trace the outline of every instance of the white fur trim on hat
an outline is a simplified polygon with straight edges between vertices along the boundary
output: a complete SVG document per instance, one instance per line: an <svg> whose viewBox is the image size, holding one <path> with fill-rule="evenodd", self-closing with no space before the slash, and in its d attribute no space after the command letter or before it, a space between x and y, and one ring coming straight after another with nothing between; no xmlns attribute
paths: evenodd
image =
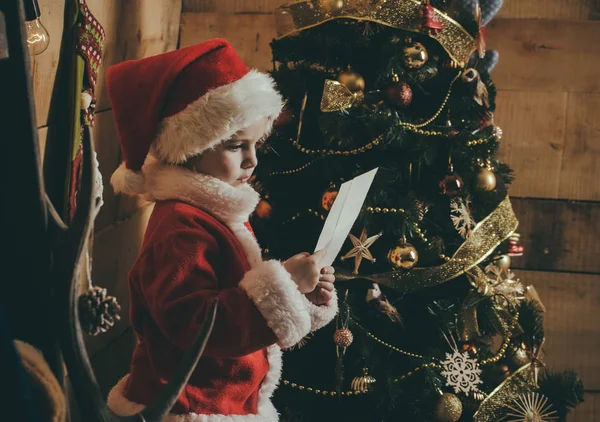
<svg viewBox="0 0 600 422"><path fill-rule="evenodd" d="M111 177L110 181L115 193L121 193L133 196L143 194L145 189L145 181L143 173L132 170L127 168L124 161L121 164Z"/></svg>
<svg viewBox="0 0 600 422"><path fill-rule="evenodd" d="M240 79L229 84L213 89L178 113L162 120L157 136L152 145L152 149L157 157L166 162L176 164L184 162L188 158L199 154L205 150L211 148L230 138L239 131L244 129L263 118L268 118L264 133L270 132L273 122L280 113L283 106L282 98L275 88L274 81L269 75L252 69Z"/></svg>

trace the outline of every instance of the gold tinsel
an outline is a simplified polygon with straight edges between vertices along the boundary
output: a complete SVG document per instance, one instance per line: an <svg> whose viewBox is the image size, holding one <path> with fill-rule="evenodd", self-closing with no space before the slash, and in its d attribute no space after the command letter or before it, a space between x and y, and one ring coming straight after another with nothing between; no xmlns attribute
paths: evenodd
<svg viewBox="0 0 600 422"><path fill-rule="evenodd" d="M349 19L372 22L402 30L426 34L439 42L453 60L457 61L462 67L469 59L472 53L477 47L475 38L466 31L460 24L438 9L433 8L434 13L444 27L437 34L429 33L422 28L423 19L422 14L423 2L419 0L377 0L354 2L341 2L337 8L323 7L311 0L297 0L291 3L277 8L275 12L277 31L280 38L290 36L302 31L322 24L328 21L338 19Z"/></svg>
<svg viewBox="0 0 600 422"><path fill-rule="evenodd" d="M527 364L515 372L500 384L481 404L478 410L473 417L473 422L485 422L503 420L506 414L507 405L510 405L524 393L531 392L536 389L533 369L531 364Z"/></svg>
<svg viewBox="0 0 600 422"><path fill-rule="evenodd" d="M321 112L331 112L344 110L362 102L364 98L364 91L351 92L349 88L337 81L327 79L325 82L320 106Z"/></svg>
<svg viewBox="0 0 600 422"><path fill-rule="evenodd" d="M360 278L379 283L395 289L400 292L411 292L442 284L461 275L475 267L484 260L505 240L516 230L518 223L510 202L510 197L506 197L491 214L477 224L469 237L458 249L452 258L447 262L439 266L423 268L414 268L409 271L398 271L369 275L361 275ZM336 271L336 279L340 281L351 280L358 277L341 268Z"/></svg>

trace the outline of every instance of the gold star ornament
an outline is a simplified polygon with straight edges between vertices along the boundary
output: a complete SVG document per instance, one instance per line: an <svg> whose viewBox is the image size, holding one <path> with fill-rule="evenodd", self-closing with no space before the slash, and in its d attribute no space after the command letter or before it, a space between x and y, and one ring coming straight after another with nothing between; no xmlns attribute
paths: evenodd
<svg viewBox="0 0 600 422"><path fill-rule="evenodd" d="M345 255L340 259L343 260L353 257L355 258L353 274L358 274L358 270L363 258L368 260L374 263L376 260L369 250L371 246L378 238L382 236L381 232L371 237L367 237L366 228L363 228L360 238L358 238L352 234L348 235L354 247Z"/></svg>

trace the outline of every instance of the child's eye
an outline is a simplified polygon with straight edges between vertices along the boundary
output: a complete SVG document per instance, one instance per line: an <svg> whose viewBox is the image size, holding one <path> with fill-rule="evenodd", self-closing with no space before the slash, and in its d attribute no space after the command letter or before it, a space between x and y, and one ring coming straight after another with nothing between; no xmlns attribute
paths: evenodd
<svg viewBox="0 0 600 422"><path fill-rule="evenodd" d="M227 149L231 151L236 151L240 149L241 149L242 145L241 142L240 144L236 144L230 145L227 146Z"/></svg>

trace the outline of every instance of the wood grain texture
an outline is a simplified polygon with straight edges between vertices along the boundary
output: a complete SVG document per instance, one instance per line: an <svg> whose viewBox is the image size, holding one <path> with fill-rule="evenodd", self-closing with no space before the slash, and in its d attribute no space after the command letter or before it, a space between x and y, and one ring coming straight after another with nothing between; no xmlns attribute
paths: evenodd
<svg viewBox="0 0 600 422"><path fill-rule="evenodd" d="M567 421L570 422L596 422L598 417L600 414L600 393L596 392L586 392L584 396L584 402L579 406L568 416Z"/></svg>
<svg viewBox="0 0 600 422"><path fill-rule="evenodd" d="M499 51L500 60L492 75L498 87L505 90L529 91L600 92L600 81L597 70L600 65L600 26L600 21L570 21L523 19L496 19L488 25L486 33L488 48Z"/></svg>
<svg viewBox="0 0 600 422"><path fill-rule="evenodd" d="M582 272L600 274L600 223L600 202L590 202L560 201L548 199L528 199L512 198L513 208L520 223L517 230L521 235L521 242L526 250L524 256L513 259L513 267L532 270Z"/></svg>
<svg viewBox="0 0 600 422"><path fill-rule="evenodd" d="M600 362L597 358L600 347L600 328L597 323L600 319L600 275L592 275L518 270L514 272L524 285L534 285L546 309L544 316L544 322L546 341L544 348L546 356L545 360L549 369L562 370L573 369L580 375L586 390L600 390Z"/></svg>
<svg viewBox="0 0 600 422"><path fill-rule="evenodd" d="M271 13L280 5L289 3L289 0L254 0L250 1L246 0L183 0L183 12L193 12L198 13L202 12L219 13Z"/></svg>
<svg viewBox="0 0 600 422"><path fill-rule="evenodd" d="M510 189L511 195L516 196L557 198L559 194L560 172L561 162L565 147L565 131L568 94L563 92L532 92L499 90L497 97L497 108L494 119L503 130L499 158L507 163L515 172L515 180Z"/></svg>
<svg viewBox="0 0 600 422"><path fill-rule="evenodd" d="M497 18L544 19L571 20L596 20L600 19L600 1L596 0L526 0L505 0L502 8L496 17Z"/></svg>
<svg viewBox="0 0 600 422"><path fill-rule="evenodd" d="M181 17L181 36L180 43L182 47L217 37L223 37L230 41L243 61L250 67L262 70L271 69L271 52L269 44L276 35L274 16L269 14L250 15L240 14L200 13L183 13Z"/></svg>

